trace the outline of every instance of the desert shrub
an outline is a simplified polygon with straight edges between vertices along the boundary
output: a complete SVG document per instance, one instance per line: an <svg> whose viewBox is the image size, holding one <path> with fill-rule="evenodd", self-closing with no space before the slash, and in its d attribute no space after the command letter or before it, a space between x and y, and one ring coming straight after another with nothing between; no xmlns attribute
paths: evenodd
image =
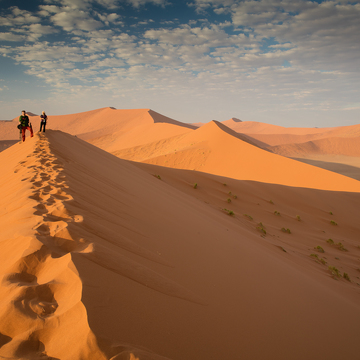
<svg viewBox="0 0 360 360"><path fill-rule="evenodd" d="M231 203L231 199L229 197L227 200L228 203Z"/></svg>
<svg viewBox="0 0 360 360"><path fill-rule="evenodd" d="M195 188L193 189L197 189L198 185L196 182L193 187Z"/></svg>
<svg viewBox="0 0 360 360"><path fill-rule="evenodd" d="M339 278L340 277L341 277L340 271L334 266L329 266L328 268L333 276L335 277L335 276Z"/></svg>
<svg viewBox="0 0 360 360"><path fill-rule="evenodd" d="M335 245L339 250L344 251L348 251L340 241L337 245L336 243Z"/></svg>
<svg viewBox="0 0 360 360"><path fill-rule="evenodd" d="M276 211L274 211L274 214L278 216L282 215L279 213L281 212Z"/></svg>
<svg viewBox="0 0 360 360"><path fill-rule="evenodd" d="M330 238L327 240L326 241L327 243L331 245L335 244L334 243L334 241Z"/></svg>
<svg viewBox="0 0 360 360"><path fill-rule="evenodd" d="M315 247L313 248L319 251L319 252L324 253L325 252L323 248L320 246Z"/></svg>
<svg viewBox="0 0 360 360"><path fill-rule="evenodd" d="M290 229L286 228L285 229L284 227L280 230L285 233L291 234L291 233Z"/></svg>
<svg viewBox="0 0 360 360"><path fill-rule="evenodd" d="M351 281L349 275L348 274L344 272L343 277L345 279L349 281Z"/></svg>
<svg viewBox="0 0 360 360"><path fill-rule="evenodd" d="M298 215L297 214L296 219L299 221L301 221L301 217Z"/></svg>
<svg viewBox="0 0 360 360"><path fill-rule="evenodd" d="M260 222L256 228L257 230L265 235L266 235L267 232L266 231L263 224Z"/></svg>
<svg viewBox="0 0 360 360"><path fill-rule="evenodd" d="M228 215L232 216L235 215L233 211L228 209L224 209L226 208L222 209L229 214Z"/></svg>
<svg viewBox="0 0 360 360"><path fill-rule="evenodd" d="M330 224L335 226L338 225L335 221L332 220L331 219Z"/></svg>
<svg viewBox="0 0 360 360"><path fill-rule="evenodd" d="M252 216L248 215L249 214L245 214L243 215L249 219L249 220L253 220Z"/></svg>

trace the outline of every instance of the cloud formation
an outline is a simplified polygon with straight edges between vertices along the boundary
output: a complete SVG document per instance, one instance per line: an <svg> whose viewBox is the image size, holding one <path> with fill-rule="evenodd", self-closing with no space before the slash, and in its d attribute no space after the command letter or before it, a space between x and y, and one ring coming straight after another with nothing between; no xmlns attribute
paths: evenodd
<svg viewBox="0 0 360 360"><path fill-rule="evenodd" d="M26 73L48 84L54 93L67 92L75 88L91 92L96 87L97 91L117 97L140 89L150 95L156 91L168 95L176 88L179 93L189 96L199 96L200 91L210 98L216 94L232 99L239 98L256 101L260 99L271 106L277 100L282 109L295 110L299 108L326 111L333 109L355 108L347 104L354 103L359 94L360 79L358 65L360 49L357 45L360 34L360 3L350 1L331 1L317 2L301 0L196 0L184 2L182 10L191 14L186 18L166 17L177 4L171 0L46 0L30 12L15 6L2 12L0 19L0 41L5 42L0 53L26 67Z"/></svg>

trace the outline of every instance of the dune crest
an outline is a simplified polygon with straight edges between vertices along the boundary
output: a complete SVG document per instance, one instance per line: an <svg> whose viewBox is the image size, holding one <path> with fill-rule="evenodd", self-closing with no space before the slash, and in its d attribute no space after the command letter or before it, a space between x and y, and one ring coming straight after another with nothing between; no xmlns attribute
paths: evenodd
<svg viewBox="0 0 360 360"><path fill-rule="evenodd" d="M132 148L115 151L112 154L125 159L143 162L156 165L182 169L194 170L241 180L250 180L283 185L335 191L341 191L360 192L360 183L356 180L290 159L277 155L267 151L243 134L238 133L219 122L212 121L188 133Z"/></svg>
<svg viewBox="0 0 360 360"><path fill-rule="evenodd" d="M67 224L81 219L76 215L71 215L66 211L64 203L73 198L66 192L67 186L62 174L62 164L50 153L48 143L44 137L27 141L25 148L15 147L15 154L23 158L12 170L15 174L16 181L12 184L18 188L17 194L25 193L17 199L12 193L14 207L9 209L2 217L2 228L9 230L6 218L16 218L20 222L12 236L6 236L7 232L3 232L2 250L7 249L13 255L7 254L7 258L2 259L3 279L1 286L2 311L0 315L1 355L8 358L36 358L53 359L58 358L71 359L85 357L92 354L99 359L105 359L102 353L97 347L95 338L88 326L86 311L81 301L82 285L68 249L82 246L81 239L74 241L66 231ZM61 337L62 341L55 344L48 339ZM1 188L5 191L9 184L3 182ZM57 353L57 357L47 355ZM11 158L13 165L15 157ZM19 208L16 204L22 204Z"/></svg>
<svg viewBox="0 0 360 360"><path fill-rule="evenodd" d="M79 229L83 221L83 216L70 210L66 203L75 200L69 193L64 170L64 162L52 153L49 142L42 133L13 149L18 154L22 145L28 152L27 156L14 167L18 187L22 187L26 195L12 201L13 208L2 216L3 240L1 244L3 254L5 249L14 254L2 259L3 279L0 289L2 306L0 314L0 355L11 358L27 357L46 359L72 359L89 358L104 359L108 358L99 347L96 339L88 325L86 309L81 301L82 295L82 282L71 255L77 253L98 264L172 296L178 296L191 301L201 301L179 286L134 261L113 256L105 247L99 244L95 247L89 242L86 230ZM117 245L146 258L167 265L159 257L125 239ZM6 226L7 217L17 218L21 225L15 235L5 236L13 229ZM17 210L16 205L22 200L26 205ZM122 346L129 354L134 352L131 348ZM29 214L25 217L24 210Z"/></svg>

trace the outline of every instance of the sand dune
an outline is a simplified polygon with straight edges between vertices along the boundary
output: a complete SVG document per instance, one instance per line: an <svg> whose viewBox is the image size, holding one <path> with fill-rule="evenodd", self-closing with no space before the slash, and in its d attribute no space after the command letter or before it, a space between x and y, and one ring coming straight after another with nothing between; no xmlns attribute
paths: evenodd
<svg viewBox="0 0 360 360"><path fill-rule="evenodd" d="M249 136L270 146L275 146L287 144L295 144L318 140L321 139L342 137L343 138L360 137L360 125L344 126L332 128L295 128L297 127L289 128L264 123L254 122L239 122L231 119L221 122L225 125L237 132L249 135Z"/></svg>
<svg viewBox="0 0 360 360"><path fill-rule="evenodd" d="M0 183L4 195L0 215L2 232L0 269L3 279L1 286L0 355L5 358L62 359L207 359L236 358L317 359L320 353L326 359L357 359L360 349L357 339L360 324L359 287L356 283L359 251L357 210L360 202L359 194L302 189L225 178L198 172L179 170L138 163L134 165L113 156L73 136L57 131L48 131L0 153L1 166L7 170L1 174ZM350 282L333 274L310 253L315 253L350 276ZM325 242L330 237L345 244L346 252ZM312 248L321 245L327 251L323 255ZM234 209L234 216L228 216L223 207ZM292 229L292 234L281 232L281 226ZM259 231L259 223L268 232ZM198 187L194 190L193 181L198 181ZM336 220L338 225L331 225L330 220ZM282 214L274 215L274 208Z"/></svg>
<svg viewBox="0 0 360 360"><path fill-rule="evenodd" d="M188 132L197 128L189 124L182 123L162 115L150 109L120 110L112 108L103 108L95 110L81 113L66 115L49 115L47 127L54 130L61 130L81 138L101 148L106 148L107 151L112 151L166 138ZM0 140L14 140L19 138L19 133L16 127L18 123L18 117L9 122L0 122ZM37 116L29 116L35 132L39 131L40 125L40 118Z"/></svg>
<svg viewBox="0 0 360 360"><path fill-rule="evenodd" d="M0 153L0 186L2 193L0 212L0 358L9 359L181 360L236 359L338 359L357 360L360 349L358 338L360 327L360 252L358 211L360 203L360 181L338 174L285 157L297 155L304 161L311 157L322 159L353 159L351 171L357 166L359 126L321 129L289 129L266 124L243 122L234 118L222 123L212 121L199 127L179 122L148 109L126 110L104 108L83 113L49 117L49 130L18 144L17 118L10 122L0 122L0 146L6 149ZM269 147L268 143L311 138L312 142ZM31 118L36 132L38 116Z"/></svg>
<svg viewBox="0 0 360 360"><path fill-rule="evenodd" d="M181 169L195 170L241 180L251 180L283 185L327 190L360 192L359 182L349 178L270 153L248 142L244 136L236 133L220 123L213 121L196 130L179 136L137 147L114 152L119 157L126 159Z"/></svg>
<svg viewBox="0 0 360 360"><path fill-rule="evenodd" d="M304 143L298 144L291 144L275 146L270 148L273 152L285 156L290 157L294 157L298 156L302 157L306 157L310 155L323 155L327 154L360 157L360 137L352 137L350 138L328 138Z"/></svg>

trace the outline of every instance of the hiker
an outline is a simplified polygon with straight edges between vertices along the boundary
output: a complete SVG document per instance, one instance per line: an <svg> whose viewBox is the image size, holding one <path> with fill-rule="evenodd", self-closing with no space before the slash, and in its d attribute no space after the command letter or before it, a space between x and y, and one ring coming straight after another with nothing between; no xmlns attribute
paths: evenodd
<svg viewBox="0 0 360 360"><path fill-rule="evenodd" d="M24 142L25 140L25 131L27 130L31 131L30 132L31 137L33 137L33 131L32 126L30 122L29 118L26 114L25 110L23 110L22 113L19 118L19 121L21 128L22 141Z"/></svg>
<svg viewBox="0 0 360 360"><path fill-rule="evenodd" d="M42 115L40 115L41 121L40 128L40 132L41 132L43 128L43 132L45 132L45 129L47 121L47 114L46 116L45 111L42 111Z"/></svg>

